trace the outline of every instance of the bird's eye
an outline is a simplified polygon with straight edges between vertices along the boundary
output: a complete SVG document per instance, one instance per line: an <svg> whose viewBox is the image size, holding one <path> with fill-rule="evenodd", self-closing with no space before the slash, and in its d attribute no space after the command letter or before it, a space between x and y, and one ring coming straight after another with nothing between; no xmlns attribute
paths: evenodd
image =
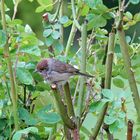
<svg viewBox="0 0 140 140"><path fill-rule="evenodd" d="M40 68L40 71L46 70L44 68Z"/></svg>

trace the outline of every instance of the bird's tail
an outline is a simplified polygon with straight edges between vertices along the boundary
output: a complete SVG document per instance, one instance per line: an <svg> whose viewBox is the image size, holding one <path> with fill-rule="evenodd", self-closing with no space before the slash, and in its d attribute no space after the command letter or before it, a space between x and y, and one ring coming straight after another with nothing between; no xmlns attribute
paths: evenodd
<svg viewBox="0 0 140 140"><path fill-rule="evenodd" d="M78 71L77 74L84 76L93 78L94 76L88 74L82 73Z"/></svg>

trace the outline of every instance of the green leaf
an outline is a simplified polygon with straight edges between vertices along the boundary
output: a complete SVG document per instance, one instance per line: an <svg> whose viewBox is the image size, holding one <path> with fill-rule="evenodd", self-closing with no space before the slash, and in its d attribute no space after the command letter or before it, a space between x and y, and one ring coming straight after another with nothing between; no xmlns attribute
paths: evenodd
<svg viewBox="0 0 140 140"><path fill-rule="evenodd" d="M88 30L89 30L96 27L96 28L99 27L104 27L105 26L107 22L105 18L101 15L94 15L94 17L89 21L88 26L87 24Z"/></svg>
<svg viewBox="0 0 140 140"><path fill-rule="evenodd" d="M62 16L59 20L61 24L64 24L68 22L69 18L66 16Z"/></svg>
<svg viewBox="0 0 140 140"><path fill-rule="evenodd" d="M62 52L64 49L63 45L58 41L55 41L54 45L55 49L55 52L58 54L62 53Z"/></svg>
<svg viewBox="0 0 140 140"><path fill-rule="evenodd" d="M6 33L2 30L0 30L0 49L2 46L3 48L6 43L7 39Z"/></svg>
<svg viewBox="0 0 140 140"><path fill-rule="evenodd" d="M50 37L46 38L45 43L48 47L52 45L54 41L55 40L51 37L53 36L48 36Z"/></svg>
<svg viewBox="0 0 140 140"><path fill-rule="evenodd" d="M128 0L133 4L138 4L140 1L140 0Z"/></svg>
<svg viewBox="0 0 140 140"><path fill-rule="evenodd" d="M45 9L43 10L50 11L51 11L53 7L53 0L37 0L37 1L41 6L45 6ZM40 9L41 9L41 8L40 7ZM39 10L38 9L38 11L39 11ZM41 10L41 12L42 12L42 11Z"/></svg>
<svg viewBox="0 0 140 140"><path fill-rule="evenodd" d="M134 16L134 20L138 22L139 20L140 22L140 13L136 13Z"/></svg>
<svg viewBox="0 0 140 140"><path fill-rule="evenodd" d="M48 37L52 32L54 30L50 29L46 29L45 31L44 29L43 35L44 37Z"/></svg>
<svg viewBox="0 0 140 140"><path fill-rule="evenodd" d="M25 26L25 32L28 33L33 33L32 29L31 28L27 23Z"/></svg>
<svg viewBox="0 0 140 140"><path fill-rule="evenodd" d="M94 8L96 5L104 3L101 1L103 0L83 0L90 8Z"/></svg>
<svg viewBox="0 0 140 140"><path fill-rule="evenodd" d="M109 89L103 89L102 91L102 95L108 99L112 101L114 98L114 96L111 90Z"/></svg>
<svg viewBox="0 0 140 140"><path fill-rule="evenodd" d="M127 11L125 14L126 17L130 20L132 20L133 16L130 12Z"/></svg>
<svg viewBox="0 0 140 140"><path fill-rule="evenodd" d="M109 130L112 135L113 133L118 131L118 122L116 120L113 124L109 125Z"/></svg>
<svg viewBox="0 0 140 140"><path fill-rule="evenodd" d="M26 45L28 46L22 46L22 49L21 47L20 52L30 54L30 55L41 56L41 51L38 46L30 46Z"/></svg>
<svg viewBox="0 0 140 140"><path fill-rule="evenodd" d="M37 13L43 12L46 8L46 6L42 5L38 7L37 7L35 11Z"/></svg>
<svg viewBox="0 0 140 140"><path fill-rule="evenodd" d="M24 135L26 136L30 133L38 133L38 128L34 127L28 127L28 128L21 130L17 131L14 135L12 139L13 140L21 140Z"/></svg>
<svg viewBox="0 0 140 140"><path fill-rule="evenodd" d="M85 5L83 6L85 7L83 7L81 12L81 16L86 16L88 14L89 10L89 6Z"/></svg>
<svg viewBox="0 0 140 140"><path fill-rule="evenodd" d="M53 39L57 39L60 38L60 32L56 31L53 31L51 35L53 38Z"/></svg>
<svg viewBox="0 0 140 140"><path fill-rule="evenodd" d="M70 26L73 22L74 21L70 20L62 26L66 27Z"/></svg>
<svg viewBox="0 0 140 140"><path fill-rule="evenodd" d="M116 117L112 116L105 116L104 123L108 125L109 125L113 124L116 120Z"/></svg>
<svg viewBox="0 0 140 140"><path fill-rule="evenodd" d="M106 102L102 101L99 101L95 102L91 104L90 103L89 111L93 113L93 112L100 111Z"/></svg>
<svg viewBox="0 0 140 140"><path fill-rule="evenodd" d="M52 111L52 107L53 106L49 105L47 106L46 106L37 113L37 115L41 122L49 124L53 124L58 123L61 119L59 115L57 113L53 112Z"/></svg>
<svg viewBox="0 0 140 140"><path fill-rule="evenodd" d="M121 79L117 78L115 78L113 79L113 83L116 87L123 88L124 88L124 83Z"/></svg>
<svg viewBox="0 0 140 140"><path fill-rule="evenodd" d="M15 20L11 20L7 23L9 24L7 25L14 26L17 25L15 26L22 24L22 20L18 19L13 19Z"/></svg>
<svg viewBox="0 0 140 140"><path fill-rule="evenodd" d="M53 128L49 127L43 127L45 128L45 132L46 134L50 134L53 130Z"/></svg>
<svg viewBox="0 0 140 140"><path fill-rule="evenodd" d="M16 71L16 75L18 79L22 84L29 85L33 85L34 81L30 72L24 68L21 68L17 67Z"/></svg>
<svg viewBox="0 0 140 140"><path fill-rule="evenodd" d="M38 122L36 119L31 116L27 110L23 108L19 108L19 117L22 121L23 119L27 125L36 125Z"/></svg>
<svg viewBox="0 0 140 140"><path fill-rule="evenodd" d="M60 29L61 28L61 24L59 23L55 23L53 27L56 29Z"/></svg>

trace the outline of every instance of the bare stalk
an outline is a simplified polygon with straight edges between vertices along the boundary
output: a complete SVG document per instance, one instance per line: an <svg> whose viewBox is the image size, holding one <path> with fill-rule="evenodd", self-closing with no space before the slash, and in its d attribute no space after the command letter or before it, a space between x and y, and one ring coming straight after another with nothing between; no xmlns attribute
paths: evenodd
<svg viewBox="0 0 140 140"><path fill-rule="evenodd" d="M65 96L67 108L69 117L75 117L74 109L73 106L70 92L69 83L68 82L64 85L65 93L64 94Z"/></svg>
<svg viewBox="0 0 140 140"><path fill-rule="evenodd" d="M105 73L106 71L105 76L105 85L104 87L108 89L111 87L111 83L112 71L113 55L115 43L114 44L115 40L115 34L113 30L112 31L109 35L108 47L107 56L106 64L106 68ZM98 134L102 124L103 124L103 121L108 107L108 103L106 103L103 107L100 113L97 121L91 136L90 139L91 140L95 140Z"/></svg>
<svg viewBox="0 0 140 140"><path fill-rule="evenodd" d="M87 40L87 25L85 21L82 26L81 39L82 40L81 45L82 43L81 50L81 54L82 52L81 57L81 68L80 66L81 72L85 73L86 71L86 56ZM77 108L77 115L80 120L81 117L82 109L83 109L84 97L84 91L85 77L80 77L80 80L79 93ZM80 121L79 119L78 125L79 128L80 125Z"/></svg>
<svg viewBox="0 0 140 140"><path fill-rule="evenodd" d="M55 98L59 111L60 115L65 126L67 126L67 128L72 129L76 128L75 127L75 124L70 118L67 113L66 107L65 106L61 98L60 94L58 90L54 88L53 90L54 92L54 94L53 94Z"/></svg>
<svg viewBox="0 0 140 140"><path fill-rule="evenodd" d="M10 95L12 100L13 108L13 113L14 121L15 129L17 132L18 128L18 116L17 111L18 113L17 104L17 99L16 86L13 72L11 60L10 56L9 47L8 38L7 41L4 47L4 55L7 62L8 68L9 73L10 77L11 90ZM1 0L1 11L2 21L3 31L7 32L6 21L5 15L4 0Z"/></svg>
<svg viewBox="0 0 140 140"><path fill-rule="evenodd" d="M126 41L124 29L123 31L123 22L122 24L123 13L124 9L122 4L121 4L118 5L122 5L122 6L119 7L119 14L120 20L118 22L117 27L117 31L119 39L120 46L123 57L124 62L124 66L128 76L129 85L132 93L133 101L135 105L136 110L138 115L138 118L140 118L140 99L137 86L136 83L136 81L134 75L133 68L132 70L131 62L128 49L129 47L129 46ZM121 3L121 0L120 1L120 3Z"/></svg>
<svg viewBox="0 0 140 140"><path fill-rule="evenodd" d="M76 15L75 4L74 0L71 0L72 10L72 12L74 20L75 25L77 28L78 29L81 31L81 28L80 23L79 25L77 18L76 20Z"/></svg>

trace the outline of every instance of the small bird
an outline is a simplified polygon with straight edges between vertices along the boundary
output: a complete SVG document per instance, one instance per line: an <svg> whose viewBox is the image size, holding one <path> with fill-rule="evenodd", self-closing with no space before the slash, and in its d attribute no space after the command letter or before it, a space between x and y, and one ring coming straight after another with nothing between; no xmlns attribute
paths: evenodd
<svg viewBox="0 0 140 140"><path fill-rule="evenodd" d="M36 69L35 71L42 75L45 81L49 82L51 84L56 84L61 83L68 80L69 78L70 77L76 75L80 75L88 77L93 77L93 76L83 73L82 73L77 69L72 66L73 65L67 64L65 63L60 61L53 58L47 58L42 60L37 64Z"/></svg>

